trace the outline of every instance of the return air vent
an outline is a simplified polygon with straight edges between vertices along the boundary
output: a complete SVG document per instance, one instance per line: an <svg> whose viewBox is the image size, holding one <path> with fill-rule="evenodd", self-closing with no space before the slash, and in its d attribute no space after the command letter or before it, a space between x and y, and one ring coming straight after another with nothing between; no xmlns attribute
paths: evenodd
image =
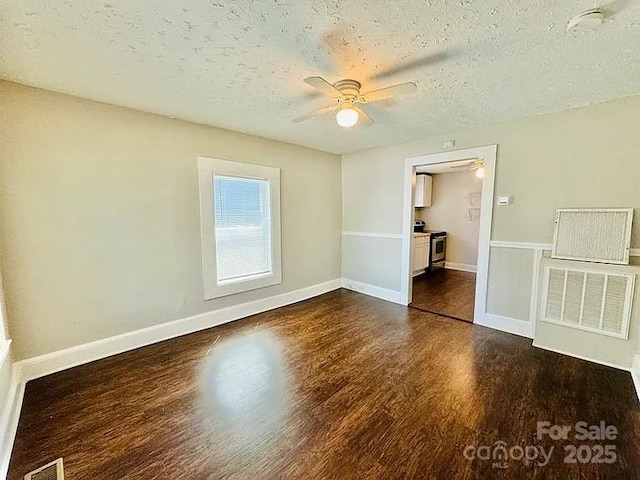
<svg viewBox="0 0 640 480"><path fill-rule="evenodd" d="M629 324L635 279L635 274L612 273L601 271L592 271L575 267L567 268L546 266L544 273L542 320L548 322L619 338L628 339Z"/></svg>
<svg viewBox="0 0 640 480"><path fill-rule="evenodd" d="M629 264L629 257L633 212L632 208L624 209L561 209L556 212L552 258L570 260L586 261L615 264Z"/></svg>
<svg viewBox="0 0 640 480"><path fill-rule="evenodd" d="M64 480L63 464L63 460L64 459L60 458L56 460L25 475L24 480Z"/></svg>

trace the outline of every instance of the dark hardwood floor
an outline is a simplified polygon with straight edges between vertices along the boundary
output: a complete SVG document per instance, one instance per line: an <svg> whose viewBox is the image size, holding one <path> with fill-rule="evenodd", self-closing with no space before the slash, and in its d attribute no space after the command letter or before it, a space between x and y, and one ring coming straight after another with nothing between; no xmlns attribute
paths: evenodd
<svg viewBox="0 0 640 480"><path fill-rule="evenodd" d="M467 272L445 269L441 269L432 272L428 272L413 278L413 296L411 306L428 312L444 315L473 323L474 312L476 274Z"/></svg>
<svg viewBox="0 0 640 480"><path fill-rule="evenodd" d="M28 383L9 473L10 480L20 480L27 471L59 457L64 457L67 480L162 479L510 479L637 479L640 471L640 409L629 373L533 348L530 340L403 307L343 289L291 306L84 365ZM603 421L618 428L617 440L577 442L535 438L538 420L564 426L584 421L594 424ZM509 447L555 448L546 467L511 458L504 469L493 467L493 461L476 458L471 447L493 446L502 441ZM564 464L564 444L615 444L617 460L614 464Z"/></svg>

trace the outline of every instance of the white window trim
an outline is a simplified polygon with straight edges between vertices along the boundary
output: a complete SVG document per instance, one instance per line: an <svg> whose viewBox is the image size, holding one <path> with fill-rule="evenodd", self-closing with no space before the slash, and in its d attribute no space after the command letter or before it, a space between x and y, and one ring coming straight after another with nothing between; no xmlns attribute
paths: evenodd
<svg viewBox="0 0 640 480"><path fill-rule="evenodd" d="M203 274L204 296L205 300L216 298L274 285L282 283L281 252L280 186L280 169L266 166L236 162L205 157L198 157L198 166L200 205L201 243ZM235 281L224 282L220 285L217 281L213 192L213 174L260 179L266 179L270 181L270 197L272 232L271 244L273 268L271 273L258 275Z"/></svg>

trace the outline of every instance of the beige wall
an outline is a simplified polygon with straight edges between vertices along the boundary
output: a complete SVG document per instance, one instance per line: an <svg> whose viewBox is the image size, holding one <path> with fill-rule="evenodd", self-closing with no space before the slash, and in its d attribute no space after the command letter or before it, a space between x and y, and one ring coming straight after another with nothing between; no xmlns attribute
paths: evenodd
<svg viewBox="0 0 640 480"><path fill-rule="evenodd" d="M473 266L477 265L479 228L480 224L478 216L471 220L469 214L469 208L479 209L474 213L479 213L480 197L477 198L477 205L471 206L469 199L469 193L480 193L482 189L482 183L476 177L474 172L456 172L456 173L433 174L432 207L417 208L417 216L425 221L428 229L447 230L447 239L446 262L451 263Z"/></svg>
<svg viewBox="0 0 640 480"><path fill-rule="evenodd" d="M496 170L496 195L514 195L512 206L494 207L492 240L551 243L555 208L563 207L582 207L615 206L636 208L632 245L640 248L640 196L637 190L640 183L640 136L636 133L640 114L640 97L633 97L608 103L430 138L399 145L375 149L343 156L343 230L391 234L400 234L402 230L403 175L405 158L441 151L443 140L455 139L457 149L498 143L498 156ZM385 239L363 241L354 240L344 247L343 258L357 250L360 258L376 258L386 255L399 260L401 253L401 240L396 239L392 245ZM371 266L352 264L342 272L344 277L378 286L378 279L382 277L387 288L400 291L400 270L377 272L373 275L365 274Z"/></svg>
<svg viewBox="0 0 640 480"><path fill-rule="evenodd" d="M341 157L282 143L101 104L4 82L0 84L0 243L10 331L18 360L184 317L313 285L341 277ZM283 284L204 302L201 269L197 155L275 166L281 169Z"/></svg>

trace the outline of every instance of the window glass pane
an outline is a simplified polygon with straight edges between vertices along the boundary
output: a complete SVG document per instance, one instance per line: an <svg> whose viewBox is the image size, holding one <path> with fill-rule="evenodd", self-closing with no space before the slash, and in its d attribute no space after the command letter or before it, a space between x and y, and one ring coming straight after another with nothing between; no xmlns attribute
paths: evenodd
<svg viewBox="0 0 640 480"><path fill-rule="evenodd" d="M214 218L216 246L217 279L218 283L242 280L243 278L272 272L271 224L270 186L269 180L214 175Z"/></svg>

